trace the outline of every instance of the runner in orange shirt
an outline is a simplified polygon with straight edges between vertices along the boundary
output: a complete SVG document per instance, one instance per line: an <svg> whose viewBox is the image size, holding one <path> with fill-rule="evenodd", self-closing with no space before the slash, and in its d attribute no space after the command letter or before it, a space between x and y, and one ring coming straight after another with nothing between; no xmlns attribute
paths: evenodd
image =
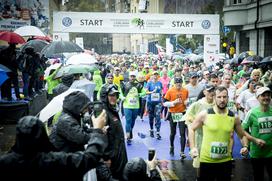
<svg viewBox="0 0 272 181"><path fill-rule="evenodd" d="M178 125L180 133L180 145L181 143L180 155L181 159L187 158L184 152L186 140L185 134L185 130L186 126L184 121L183 116L186 110L186 106L188 99L188 90L182 87L182 78L175 78L174 81L174 87L170 88L167 92L164 98L165 98L165 104L163 105L169 107L169 111L168 118L170 125L170 155L174 155L174 142L176 131L176 126Z"/></svg>

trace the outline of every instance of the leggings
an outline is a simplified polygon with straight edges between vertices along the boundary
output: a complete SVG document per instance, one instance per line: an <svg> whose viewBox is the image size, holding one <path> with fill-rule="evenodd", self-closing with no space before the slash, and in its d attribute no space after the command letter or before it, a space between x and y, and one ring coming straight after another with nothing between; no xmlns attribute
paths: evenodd
<svg viewBox="0 0 272 181"><path fill-rule="evenodd" d="M171 113L169 113L169 117L168 118L170 125L170 146L173 147L174 147L174 141L176 133L176 130L177 124L179 128L180 138L181 152L184 152L186 139L185 134L185 132L186 126L184 121L180 122L173 122L172 118Z"/></svg>

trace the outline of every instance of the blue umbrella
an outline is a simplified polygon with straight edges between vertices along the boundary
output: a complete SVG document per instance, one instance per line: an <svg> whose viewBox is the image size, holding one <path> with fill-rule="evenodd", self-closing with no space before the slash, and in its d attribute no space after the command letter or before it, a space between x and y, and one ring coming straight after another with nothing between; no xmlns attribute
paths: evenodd
<svg viewBox="0 0 272 181"><path fill-rule="evenodd" d="M0 87L8 78L6 71L5 71L2 69L0 69Z"/></svg>
<svg viewBox="0 0 272 181"><path fill-rule="evenodd" d="M7 67L1 64L0 65L0 69L5 72L11 72L11 70Z"/></svg>

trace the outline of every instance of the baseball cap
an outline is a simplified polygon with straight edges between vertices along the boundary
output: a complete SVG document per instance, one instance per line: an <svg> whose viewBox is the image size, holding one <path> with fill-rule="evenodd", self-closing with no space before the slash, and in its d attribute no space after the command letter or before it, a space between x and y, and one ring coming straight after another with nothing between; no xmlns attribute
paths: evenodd
<svg viewBox="0 0 272 181"><path fill-rule="evenodd" d="M174 80L175 83L182 83L183 81L181 77L176 77Z"/></svg>
<svg viewBox="0 0 272 181"><path fill-rule="evenodd" d="M131 71L130 73L129 71L129 76L137 76L135 71Z"/></svg>
<svg viewBox="0 0 272 181"><path fill-rule="evenodd" d="M208 71L204 71L203 74L204 75L210 74L210 72Z"/></svg>
<svg viewBox="0 0 272 181"><path fill-rule="evenodd" d="M153 74L154 75L155 74L159 74L158 71L153 71L152 75Z"/></svg>
<svg viewBox="0 0 272 181"><path fill-rule="evenodd" d="M257 97L261 95L266 92L271 92L271 90L267 87L262 87L258 89L257 88L256 97Z"/></svg>
<svg viewBox="0 0 272 181"><path fill-rule="evenodd" d="M210 84L206 84L208 85L205 85L204 89L208 91L214 90L215 88L216 87Z"/></svg>
<svg viewBox="0 0 272 181"><path fill-rule="evenodd" d="M114 88L111 88L108 93L108 95L112 95L119 94L119 93L118 89Z"/></svg>
<svg viewBox="0 0 272 181"><path fill-rule="evenodd" d="M149 68L149 65L145 64L144 67L145 68Z"/></svg>
<svg viewBox="0 0 272 181"><path fill-rule="evenodd" d="M198 77L198 74L196 72L192 72L191 74L190 72L190 78L197 77Z"/></svg>

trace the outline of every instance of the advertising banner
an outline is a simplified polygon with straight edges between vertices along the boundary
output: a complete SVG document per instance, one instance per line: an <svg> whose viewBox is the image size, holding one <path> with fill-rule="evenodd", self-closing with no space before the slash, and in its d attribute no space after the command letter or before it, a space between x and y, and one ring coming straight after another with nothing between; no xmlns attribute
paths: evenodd
<svg viewBox="0 0 272 181"><path fill-rule="evenodd" d="M0 2L0 30L3 31L13 31L18 28L22 26L30 25L39 27L41 29L47 34L48 34L49 28L49 0L6 0Z"/></svg>
<svg viewBox="0 0 272 181"><path fill-rule="evenodd" d="M218 56L220 48L220 36L218 35L204 35L204 63L208 66L216 64L219 60L219 56Z"/></svg>
<svg viewBox="0 0 272 181"><path fill-rule="evenodd" d="M204 14L206 15L192 14L152 14L144 13L140 14L136 13L99 13L77 12L54 12L53 15L54 22L53 23L53 31L58 32L77 32L100 33L134 33L157 34L219 34L219 15L212 15Z"/></svg>

